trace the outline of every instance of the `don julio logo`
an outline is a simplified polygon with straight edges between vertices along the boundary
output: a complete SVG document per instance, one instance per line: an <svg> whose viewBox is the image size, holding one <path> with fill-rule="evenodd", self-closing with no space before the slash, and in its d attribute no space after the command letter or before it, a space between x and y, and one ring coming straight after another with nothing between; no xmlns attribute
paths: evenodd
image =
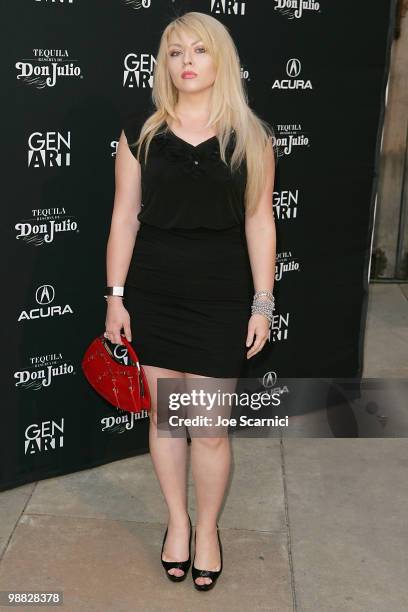
<svg viewBox="0 0 408 612"><path fill-rule="evenodd" d="M29 357L29 365L23 369L14 372L15 387L38 391L46 387L50 387L54 378L58 376L71 375L75 374L74 367L70 362L63 358L61 353L48 354Z"/></svg>
<svg viewBox="0 0 408 612"><path fill-rule="evenodd" d="M320 3L312 0L275 0L275 10L279 11L290 19L299 18L303 17L303 12L306 11L320 12Z"/></svg>
<svg viewBox="0 0 408 612"><path fill-rule="evenodd" d="M152 88L153 84L153 73L156 60L151 54L145 53L130 53L125 56L124 63L123 86L129 88L144 89L148 87Z"/></svg>
<svg viewBox="0 0 408 612"><path fill-rule="evenodd" d="M275 280L278 281L282 280L284 274L295 271L297 272L300 271L300 266L297 260L293 256L291 251L278 253L276 258L275 273Z"/></svg>
<svg viewBox="0 0 408 612"><path fill-rule="evenodd" d="M272 89L281 89L285 90L292 89L296 90L300 89L304 90L309 89L309 90L313 89L311 81L298 78L300 75L302 70L302 66L300 60L295 58L292 58L287 61L286 68L287 79L281 79L283 80L276 79L272 86Z"/></svg>
<svg viewBox="0 0 408 612"><path fill-rule="evenodd" d="M144 8L150 8L151 4L151 0L122 0L123 3L127 6L135 10L138 10Z"/></svg>
<svg viewBox="0 0 408 612"><path fill-rule="evenodd" d="M72 78L83 78L80 67L77 64L78 60L70 60L68 51L65 49L40 49L34 48L32 51L33 57L17 61L15 65L18 72L17 79L37 88L42 89L46 87L54 87L58 79L63 77Z"/></svg>
<svg viewBox="0 0 408 612"><path fill-rule="evenodd" d="M55 167L66 167L70 166L71 134L69 130L64 137L60 132L48 131L50 132L33 132L28 139L28 167L36 168Z"/></svg>
<svg viewBox="0 0 408 612"><path fill-rule="evenodd" d="M246 69L241 65L240 69L240 73L241 79L243 79L247 81L249 81L251 80L250 75L248 70Z"/></svg>
<svg viewBox="0 0 408 612"><path fill-rule="evenodd" d="M277 145L279 157L291 155L294 149L296 148L309 146L309 138L302 133L302 128L300 124L287 125L279 124L277 126L277 134L274 138L274 144Z"/></svg>
<svg viewBox="0 0 408 612"><path fill-rule="evenodd" d="M210 12L217 14L236 15L245 15L246 3L247 2L239 0L211 0L211 5Z"/></svg>
<svg viewBox="0 0 408 612"><path fill-rule="evenodd" d="M19 314L18 322L25 320L30 320L53 317L56 316L62 316L66 314L73 314L73 311L70 305L66 304L63 306L55 304L51 305L55 298L55 288L51 285L41 285L36 289L35 298L39 307L35 307L28 310L24 310Z"/></svg>
<svg viewBox="0 0 408 612"><path fill-rule="evenodd" d="M138 413L128 412L120 415L103 417L100 421L102 426L102 431L107 431L108 433L112 433L119 434L124 433L129 430L132 430L139 420L148 418L149 414L146 410L142 410Z"/></svg>
<svg viewBox="0 0 408 612"><path fill-rule="evenodd" d="M78 233L79 231L77 222L73 216L68 216L64 207L60 208L56 207L47 209L33 209L31 218L22 220L15 224L16 235L16 239L21 239L25 243L36 246L41 246L44 244L49 244L53 242L56 234L71 232Z"/></svg>

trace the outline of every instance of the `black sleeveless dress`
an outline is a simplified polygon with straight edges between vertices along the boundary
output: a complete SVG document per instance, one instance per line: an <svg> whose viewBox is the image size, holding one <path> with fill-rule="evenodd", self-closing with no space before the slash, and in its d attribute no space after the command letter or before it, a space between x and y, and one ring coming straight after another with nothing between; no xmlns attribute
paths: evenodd
<svg viewBox="0 0 408 612"><path fill-rule="evenodd" d="M147 162L144 164L144 147L141 151L141 209L137 217L140 223L125 285L124 305L131 316L132 342L142 365L150 365L199 375L224 378L238 377L245 362L247 349L245 345L254 289L244 229L245 212L244 193L246 182L246 161L234 173L222 162L217 137L212 137L195 146L176 136L165 123L150 143ZM137 148L132 146L150 112L129 114L124 123L124 131L132 153L136 158ZM227 160L232 152L233 132L227 150Z"/></svg>

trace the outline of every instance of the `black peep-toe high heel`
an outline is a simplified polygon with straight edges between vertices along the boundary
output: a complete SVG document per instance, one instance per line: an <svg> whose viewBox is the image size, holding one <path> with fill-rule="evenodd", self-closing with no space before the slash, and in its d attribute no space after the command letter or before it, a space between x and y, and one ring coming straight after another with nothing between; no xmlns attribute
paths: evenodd
<svg viewBox="0 0 408 612"><path fill-rule="evenodd" d="M163 561L162 557L164 546L166 539L168 530L168 526L166 529L163 540L161 552L161 562L165 570L166 575L171 581L176 582L180 582L184 580L190 567L191 561L191 547L192 529L192 525L190 515L189 518L190 525L189 548L189 558L185 561ZM167 573L169 572L167 571L174 568L181 569L184 573L183 575L179 576Z"/></svg>
<svg viewBox="0 0 408 612"><path fill-rule="evenodd" d="M194 566L195 553L192 566L192 576L194 585L197 590L203 591L207 591L213 588L222 571L223 567L223 557L221 541L220 540L218 524L217 525L217 534L220 552L220 561L221 563L220 570L214 571L199 569ZM209 578L213 581L208 584L198 584L195 582L198 577L205 577ZM196 542L196 531L195 533L195 544Z"/></svg>

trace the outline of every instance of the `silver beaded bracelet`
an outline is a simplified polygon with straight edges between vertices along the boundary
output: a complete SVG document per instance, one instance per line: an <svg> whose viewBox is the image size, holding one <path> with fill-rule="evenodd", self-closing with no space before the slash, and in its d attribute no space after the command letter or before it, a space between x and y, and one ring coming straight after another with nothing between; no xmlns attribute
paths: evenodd
<svg viewBox="0 0 408 612"><path fill-rule="evenodd" d="M258 291L254 294L251 310L251 314L263 314L268 320L269 324L269 328L271 328L273 317L273 312L275 308L275 300L273 295L271 291L266 290ZM265 298L266 296L267 300L260 298Z"/></svg>

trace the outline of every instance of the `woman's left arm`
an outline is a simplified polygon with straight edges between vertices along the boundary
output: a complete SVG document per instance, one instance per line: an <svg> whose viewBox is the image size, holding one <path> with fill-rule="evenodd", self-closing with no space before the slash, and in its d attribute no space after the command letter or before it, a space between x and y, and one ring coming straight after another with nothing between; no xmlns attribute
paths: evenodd
<svg viewBox="0 0 408 612"><path fill-rule="evenodd" d="M271 138L269 139L265 154L266 172L266 182L262 196L254 213L245 217L245 232L255 292L265 290L273 291L275 270L276 252L276 233L273 209L273 193L275 177L275 158ZM266 315L255 313L249 318L246 346L251 348L247 351L247 360L259 352L265 344L269 336L269 323ZM255 336L255 341L252 345Z"/></svg>

